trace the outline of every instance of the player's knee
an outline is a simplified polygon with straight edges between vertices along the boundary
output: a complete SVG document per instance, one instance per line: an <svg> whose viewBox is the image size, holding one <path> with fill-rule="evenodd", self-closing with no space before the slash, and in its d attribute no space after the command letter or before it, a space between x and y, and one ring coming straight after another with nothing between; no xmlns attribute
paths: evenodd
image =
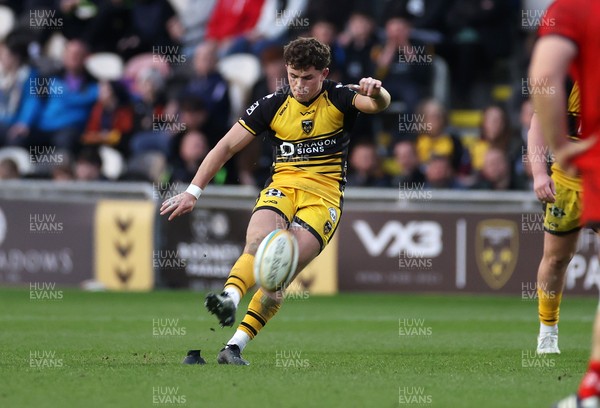
<svg viewBox="0 0 600 408"><path fill-rule="evenodd" d="M246 243L243 252L248 254L255 255L259 246L262 241L262 239L257 237L253 237L246 240Z"/></svg>
<svg viewBox="0 0 600 408"><path fill-rule="evenodd" d="M554 271L565 271L574 255L571 251L566 253L544 253L544 259L547 265Z"/></svg>

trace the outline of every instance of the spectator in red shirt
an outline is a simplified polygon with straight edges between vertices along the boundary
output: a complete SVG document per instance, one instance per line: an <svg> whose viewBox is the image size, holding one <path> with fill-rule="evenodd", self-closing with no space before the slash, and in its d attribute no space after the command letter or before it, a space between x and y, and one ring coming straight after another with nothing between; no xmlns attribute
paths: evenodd
<svg viewBox="0 0 600 408"><path fill-rule="evenodd" d="M220 51L224 54L231 45L233 40L240 36L246 35L254 29L259 19L264 4L264 0L255 0L251 1L241 0L218 0L214 8L207 26L206 35L206 39L215 41L218 43Z"/></svg>

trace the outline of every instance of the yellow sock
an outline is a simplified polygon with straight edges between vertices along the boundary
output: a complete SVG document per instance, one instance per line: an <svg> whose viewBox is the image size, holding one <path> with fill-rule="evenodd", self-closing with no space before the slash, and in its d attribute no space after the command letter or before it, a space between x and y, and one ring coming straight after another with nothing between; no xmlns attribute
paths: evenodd
<svg viewBox="0 0 600 408"><path fill-rule="evenodd" d="M233 287L240 292L240 297L243 297L247 293L248 289L255 285L254 270L253 272L254 262L254 255L243 253L238 259L234 265L224 286L226 288L229 286Z"/></svg>
<svg viewBox="0 0 600 408"><path fill-rule="evenodd" d="M243 320L237 329L244 331L252 340L266 324L277 312L282 304L264 294L260 288L254 295L249 305L248 310Z"/></svg>
<svg viewBox="0 0 600 408"><path fill-rule="evenodd" d="M555 293L551 292L546 292L540 288L538 288L538 302L539 318L541 323L547 326L553 326L558 324L559 318L559 313L561 300L562 296L562 292Z"/></svg>

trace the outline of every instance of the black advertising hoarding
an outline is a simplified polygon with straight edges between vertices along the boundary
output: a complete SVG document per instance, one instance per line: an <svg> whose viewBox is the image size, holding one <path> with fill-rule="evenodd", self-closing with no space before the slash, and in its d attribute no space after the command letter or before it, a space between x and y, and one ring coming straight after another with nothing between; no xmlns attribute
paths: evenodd
<svg viewBox="0 0 600 408"><path fill-rule="evenodd" d="M48 202L25 200L2 200L0 202L0 284L19 285L37 282L46 282L61 285L78 285L83 281L93 279L93 227L95 203Z"/></svg>
<svg viewBox="0 0 600 408"><path fill-rule="evenodd" d="M242 252L244 247L246 230L251 214L249 209L242 210L228 209L201 209L197 208L192 213L177 218L171 221L167 221L167 217L161 217L161 242L160 250L154 250L154 265L160 272L160 281L163 286L170 287L184 287L198 290L211 289L221 289L233 265Z"/></svg>
<svg viewBox="0 0 600 408"><path fill-rule="evenodd" d="M338 278L339 291L507 293L528 296L535 292L536 275L543 247L542 215L538 213L483 213L467 214L445 213L415 213L350 211L345 212L339 227ZM596 255L598 251L598 241L592 231L584 230L580 238L577 253L569 266L567 274L566 292L571 293L597 295L600 284L600 267Z"/></svg>
<svg viewBox="0 0 600 408"><path fill-rule="evenodd" d="M364 212L347 210L344 214L337 231L339 241L338 266L338 290L343 291L384 291L388 292L411 291L445 290L452 278L448 266L454 256L453 249L448 244L447 220L441 215L435 215L419 218L412 218L406 215L389 212Z"/></svg>

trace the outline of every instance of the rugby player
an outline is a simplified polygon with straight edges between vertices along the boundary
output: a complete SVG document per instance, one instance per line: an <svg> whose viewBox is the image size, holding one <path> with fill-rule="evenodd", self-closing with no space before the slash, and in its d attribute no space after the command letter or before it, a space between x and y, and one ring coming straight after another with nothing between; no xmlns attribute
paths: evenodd
<svg viewBox="0 0 600 408"><path fill-rule="evenodd" d="M205 305L208 310L217 316L222 326L233 326L238 302L255 283L253 272L254 255L263 238L277 228L288 227L298 241L299 259L296 275L323 250L336 230L341 216L346 172L350 130L359 112L371 114L383 111L389 106L390 96L378 79L362 78L357 85L345 86L327 80L331 55L329 47L313 38L298 38L285 46L284 55L289 85L253 103L227 133L210 152L202 163L186 192L164 202L161 208L161 215L170 213L169 220L191 211L204 188L223 165L257 136L266 131L274 152L272 175L258 197L247 229L246 242L243 253L233 266L221 294L207 294ZM216 360L221 364L247 365L241 354L247 344L279 310L283 298L259 288L251 299L247 313L233 336L219 354Z"/></svg>
<svg viewBox="0 0 600 408"><path fill-rule="evenodd" d="M580 230L581 200L582 187L580 178L569 174L562 169L558 163L553 163L551 167L551 177L548 173L549 156L537 116L534 112L528 134L528 158L531 165L534 182L534 190L537 197L544 205L544 248L537 275L538 309L540 324L537 346L537 354L560 354L558 343L558 329L559 313L567 267L575 252ZM571 87L568 103L567 114L568 136L574 140L578 138L579 124L579 90L576 84Z"/></svg>

